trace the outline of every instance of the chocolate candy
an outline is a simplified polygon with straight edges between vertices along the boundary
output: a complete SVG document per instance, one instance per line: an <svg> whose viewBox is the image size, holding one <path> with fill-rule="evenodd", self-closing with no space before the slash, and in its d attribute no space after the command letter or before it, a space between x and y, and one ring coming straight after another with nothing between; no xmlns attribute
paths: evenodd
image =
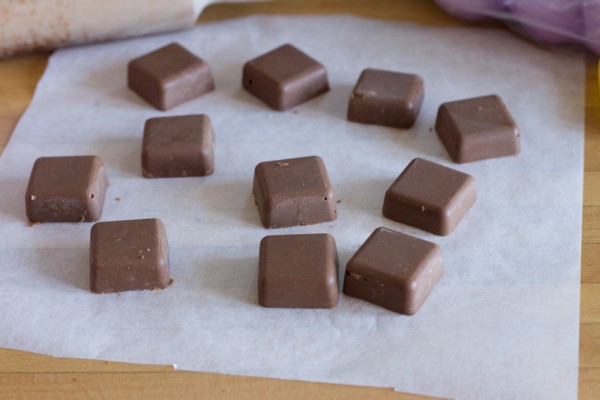
<svg viewBox="0 0 600 400"><path fill-rule="evenodd" d="M128 87L149 103L160 110L168 110L180 104L214 90L214 83L209 65L177 43L173 43L131 61L128 66Z"/></svg>
<svg viewBox="0 0 600 400"><path fill-rule="evenodd" d="M469 175L423 159L417 158L410 163L386 192L383 207L383 215L392 220L410 225L438 235L447 235L452 232L466 213L474 204L476 200L476 187L474 178Z"/></svg>
<svg viewBox="0 0 600 400"><path fill-rule="evenodd" d="M338 302L338 263L337 252L334 238L327 234L304 234L296 235L267 236L263 238L260 244L259 259L259 277L258 282L259 304L264 307L297 308L333 308Z"/></svg>
<svg viewBox="0 0 600 400"><path fill-rule="evenodd" d="M519 129L510 114L500 97L495 95L481 97L445 103L439 107L435 126L438 135L453 160L459 163L463 163L492 158L519 154L520 148Z"/></svg>
<svg viewBox="0 0 600 400"><path fill-rule="evenodd" d="M325 67L292 45L286 44L246 63L243 68L242 84L245 89L275 110L285 110L305 102L329 90L327 74Z"/></svg>
<svg viewBox="0 0 600 400"><path fill-rule="evenodd" d="M97 223L92 227L91 234L90 257L90 281L91 291L97 293L109 293L136 290L167 288L170 282L167 238L164 224L157 219L134 220L103 222Z"/></svg>
<svg viewBox="0 0 600 400"><path fill-rule="evenodd" d="M373 69L364 69L350 97L347 116L348 120L355 122L401 128L410 128L415 122L420 110L423 100L424 94L423 79L417 75Z"/></svg>
<svg viewBox="0 0 600 400"><path fill-rule="evenodd" d="M43 157L36 160L33 167L25 197L26 211L28 219L32 222L81 222L96 221L101 218L108 181L102 160L95 156L69 156L65 157Z"/></svg>
<svg viewBox="0 0 600 400"><path fill-rule="evenodd" d="M346 267L343 290L346 295L358 298L402 314L411 315L416 314L444 273L443 260L440 247L436 244L385 228L377 228L349 261Z"/></svg>
<svg viewBox="0 0 600 400"><path fill-rule="evenodd" d="M333 220L337 218L336 202L323 160L317 156L310 156L301 158L264 162L257 165L255 169L253 191L262 223L266 228L278 228L299 225L310 225Z"/></svg>
<svg viewBox="0 0 600 400"><path fill-rule="evenodd" d="M214 171L214 145L215 139L211 119L205 115L187 115L171 117L153 118L146 121L142 149L142 170L144 177L150 178L161 177L178 177L211 175Z"/></svg>

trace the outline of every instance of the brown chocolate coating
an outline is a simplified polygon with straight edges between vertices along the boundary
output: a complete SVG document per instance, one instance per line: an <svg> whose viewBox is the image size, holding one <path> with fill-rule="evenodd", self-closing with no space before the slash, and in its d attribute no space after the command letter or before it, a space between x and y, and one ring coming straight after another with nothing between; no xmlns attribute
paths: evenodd
<svg viewBox="0 0 600 400"><path fill-rule="evenodd" d="M214 90L214 83L209 65L204 61L177 43L173 43L135 59L128 64L128 87L149 103L160 110L168 110L176 106Z"/></svg>
<svg viewBox="0 0 600 400"><path fill-rule="evenodd" d="M242 84L245 89L275 110L285 110L305 102L329 90L327 72L324 66L292 45L286 44L252 60L247 62L243 68Z"/></svg>
<svg viewBox="0 0 600 400"><path fill-rule="evenodd" d="M443 259L440 247L436 244L385 228L377 228L349 261L346 267L343 290L346 295L358 298L402 314L411 315L416 314L444 273Z"/></svg>
<svg viewBox="0 0 600 400"><path fill-rule="evenodd" d="M514 155L518 154L520 150L520 134L517 126L501 98L495 94L481 97L445 103L439 107L436 122L436 132L453 160L459 163L463 163L492 158Z"/></svg>
<svg viewBox="0 0 600 400"><path fill-rule="evenodd" d="M302 234L295 235L266 236L261 240L259 255L259 277L258 282L259 304L264 307L295 308L333 308L338 302L338 262L336 245L333 236L326 234Z"/></svg>
<svg viewBox="0 0 600 400"><path fill-rule="evenodd" d="M108 181L102 160L95 156L69 156L65 157L43 157L36 160L33 166L25 198L27 218L32 222L83 222L96 221L101 218Z"/></svg>
<svg viewBox="0 0 600 400"><path fill-rule="evenodd" d="M476 186L474 178L469 175L423 159L415 158L405 169L386 192L383 207L383 215L392 220L413 226L438 235L448 235L453 231L466 213L476 202Z"/></svg>
<svg viewBox="0 0 600 400"><path fill-rule="evenodd" d="M214 132L210 118L205 115L188 115L182 116L155 118L147 119L145 126L142 148L142 175L147 178L200 176L211 175L214 171L214 145L215 139Z"/></svg>
<svg viewBox="0 0 600 400"><path fill-rule="evenodd" d="M317 156L310 156L301 158L264 162L257 165L255 169L253 191L262 223L267 228L278 228L299 225L308 225L335 220L337 216L336 205L333 190L323 160Z"/></svg>
<svg viewBox="0 0 600 400"><path fill-rule="evenodd" d="M139 220L116 221L96 223L91 229L90 250L90 283L91 291L97 293L111 293L135 290L156 289L166 288L170 283L168 252L166 233L164 224L159 219L143 219Z"/></svg>
<svg viewBox="0 0 600 400"><path fill-rule="evenodd" d="M424 96L424 86L422 78L417 75L373 69L364 69L350 97L347 116L348 120L355 122L401 128L410 128L415 122L420 110Z"/></svg>

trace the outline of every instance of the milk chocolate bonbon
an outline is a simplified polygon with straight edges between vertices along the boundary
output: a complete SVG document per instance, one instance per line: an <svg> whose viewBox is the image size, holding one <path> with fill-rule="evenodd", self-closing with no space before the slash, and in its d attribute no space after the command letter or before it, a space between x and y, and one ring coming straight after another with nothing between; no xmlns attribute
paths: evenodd
<svg viewBox="0 0 600 400"><path fill-rule="evenodd" d="M210 118L205 115L187 115L180 116L153 118L146 121L142 148L142 172L145 178L175 177L200 176L211 175L214 171L214 150L215 136Z"/></svg>
<svg viewBox="0 0 600 400"><path fill-rule="evenodd" d="M64 157L42 157L36 160L32 170L25 198L27 218L32 222L83 222L96 221L101 218L108 182L103 162L98 156L66 156Z"/></svg>
<svg viewBox="0 0 600 400"><path fill-rule="evenodd" d="M164 224L158 219L134 220L102 222L97 223L92 227L90 241L90 281L91 291L97 293L108 293L141 290L162 289L168 287L171 281L170 276L167 238Z"/></svg>
<svg viewBox="0 0 600 400"><path fill-rule="evenodd" d="M520 150L520 136L519 129L501 98L495 95L481 97L444 103L439 107L435 126L437 134L453 160L458 163L463 163L518 154Z"/></svg>
<svg viewBox="0 0 600 400"><path fill-rule="evenodd" d="M476 184L472 176L427 160L415 158L405 169L386 192L383 207L383 215L388 218L439 235L448 235L454 230L469 209L476 203Z"/></svg>
<svg viewBox="0 0 600 400"><path fill-rule="evenodd" d="M254 59L246 63L243 68L242 85L247 91L274 109L282 111L296 106L328 91L329 87L326 68L320 63L290 44L286 44Z"/></svg>
<svg viewBox="0 0 600 400"><path fill-rule="evenodd" d="M444 273L443 259L440 247L433 243L407 235L385 228L377 228L347 263L344 280L344 294L361 299L402 314L411 315L416 314Z"/></svg>
<svg viewBox="0 0 600 400"><path fill-rule="evenodd" d="M299 235L288 235L268 236L262 239L260 246L259 259L259 277L258 282L259 304L265 307L296 308L332 308L338 303L338 261L335 240L330 234L301 234Z"/></svg>
<svg viewBox="0 0 600 400"><path fill-rule="evenodd" d="M256 202L262 224L268 228L278 228L299 225L309 225L333 220L337 218L336 202L333 191L323 160L317 156L306 157L265 162L259 163L255 169L253 189Z"/></svg>
<svg viewBox="0 0 600 400"><path fill-rule="evenodd" d="M192 53L178 43L173 43L133 60L128 64L128 85L130 89L159 110L168 110L178 105L214 90L214 82L209 65L203 60Z"/></svg>
<svg viewBox="0 0 600 400"><path fill-rule="evenodd" d="M422 78L418 75L375 69L364 69L349 99L347 117L350 121L368 124L380 125L405 129L413 126L419 113L424 97L424 86Z"/></svg>

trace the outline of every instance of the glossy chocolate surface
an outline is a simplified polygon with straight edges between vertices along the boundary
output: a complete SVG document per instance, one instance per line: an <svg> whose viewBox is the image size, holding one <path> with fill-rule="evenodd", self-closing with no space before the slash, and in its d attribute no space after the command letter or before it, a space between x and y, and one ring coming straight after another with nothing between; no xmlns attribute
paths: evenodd
<svg viewBox="0 0 600 400"><path fill-rule="evenodd" d="M292 45L286 44L254 59L246 63L243 68L242 85L248 92L261 100L275 110L285 110L305 102L329 90L327 72L324 66Z"/></svg>
<svg viewBox="0 0 600 400"><path fill-rule="evenodd" d="M265 162L258 164L255 169L253 190L261 221L266 228L278 228L299 225L309 225L333 220L337 218L336 202L333 191L323 160L317 156L306 157Z"/></svg>
<svg viewBox="0 0 600 400"><path fill-rule="evenodd" d="M410 163L386 192L383 207L383 215L388 218L439 235L448 235L453 231L466 213L476 202L476 184L472 176L427 160L416 158Z"/></svg>
<svg viewBox="0 0 600 400"><path fill-rule="evenodd" d="M266 307L293 308L333 308L338 302L338 261L335 240L330 234L302 234L295 235L266 236L261 240L259 255L259 277L258 281L259 305Z"/></svg>
<svg viewBox="0 0 600 400"><path fill-rule="evenodd" d="M385 228L377 228L367 240L347 263L344 280L344 294L361 299L399 313L409 315L416 314L444 273L443 259L440 247L436 244Z"/></svg>
<svg viewBox="0 0 600 400"><path fill-rule="evenodd" d="M214 83L209 65L203 60L192 53L178 43L173 43L164 47L132 60L128 66L128 87L149 103L160 110L168 110L176 106L214 90Z"/></svg>
<svg viewBox="0 0 600 400"><path fill-rule="evenodd" d="M435 126L437 134L453 160L458 163L463 163L518 154L520 150L520 134L517 126L501 98L495 94L481 97L444 103L439 107Z"/></svg>
<svg viewBox="0 0 600 400"><path fill-rule="evenodd" d="M43 157L36 160L33 167L25 197L26 211L28 219L32 222L83 222L96 221L101 218L108 181L102 160L95 156L68 156L64 157Z"/></svg>
<svg viewBox="0 0 600 400"><path fill-rule="evenodd" d="M158 219L134 220L103 222L97 223L92 227L90 241L90 281L91 291L97 293L109 293L136 290L146 290L166 288L170 283L168 249L166 233L164 224Z"/></svg>
<svg viewBox="0 0 600 400"><path fill-rule="evenodd" d="M205 115L188 115L171 117L153 118L146 121L142 148L142 172L145 178L173 177L202 176L213 174L214 170L214 150L215 136L210 118Z"/></svg>
<svg viewBox="0 0 600 400"><path fill-rule="evenodd" d="M413 126L419 113L424 97L424 88L423 79L418 75L374 69L364 69L349 99L347 117L350 121L368 124L380 125L405 129Z"/></svg>

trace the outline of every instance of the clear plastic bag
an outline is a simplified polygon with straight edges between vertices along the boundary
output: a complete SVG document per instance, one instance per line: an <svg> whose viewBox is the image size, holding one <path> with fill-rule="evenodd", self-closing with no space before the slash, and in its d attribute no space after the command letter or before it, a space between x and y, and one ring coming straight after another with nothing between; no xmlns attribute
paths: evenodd
<svg viewBox="0 0 600 400"><path fill-rule="evenodd" d="M600 0L435 0L438 4L450 13L460 18L472 21L484 21L492 19L498 19L504 21L512 28L537 40L549 43L577 43L586 46L600 56Z"/></svg>

